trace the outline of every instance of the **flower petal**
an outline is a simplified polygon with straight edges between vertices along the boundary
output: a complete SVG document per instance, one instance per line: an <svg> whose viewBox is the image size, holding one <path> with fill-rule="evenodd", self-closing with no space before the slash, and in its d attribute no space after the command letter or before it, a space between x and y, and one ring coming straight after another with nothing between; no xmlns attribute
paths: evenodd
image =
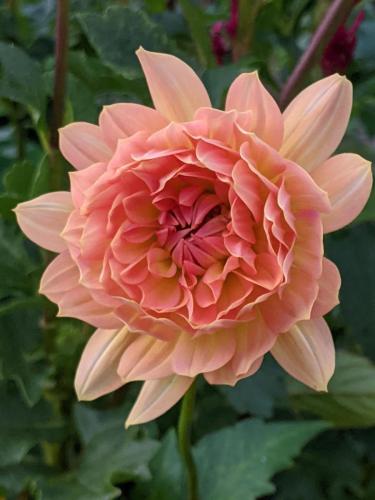
<svg viewBox="0 0 375 500"><path fill-rule="evenodd" d="M162 379L146 381L143 386L133 407L126 421L126 428L130 426L147 422L158 417L170 409L185 393L188 390L194 379L178 375L173 375Z"/></svg>
<svg viewBox="0 0 375 500"><path fill-rule="evenodd" d="M174 347L174 342L163 341L155 338L149 335L135 333L133 341L126 348L121 357L117 371L122 380L126 381L158 379L166 377L173 374L171 362L171 357Z"/></svg>
<svg viewBox="0 0 375 500"><path fill-rule="evenodd" d="M124 384L123 380L119 376L116 369L120 358L127 343L127 339L129 333L126 327L119 330L109 330L99 329L91 336L84 349L77 370L74 383L76 392L79 400L84 401L90 401L115 390Z"/></svg>
<svg viewBox="0 0 375 500"><path fill-rule="evenodd" d="M371 192L373 179L372 181L371 163L360 156L355 154L343 153L332 157L316 168L314 170L311 175L317 184L328 193L332 208L331 212L323 216L323 227L325 233L337 230L345 226L355 219L362 210L366 203Z"/></svg>
<svg viewBox="0 0 375 500"><path fill-rule="evenodd" d="M141 48L136 52L145 75L155 107L167 120L180 122L192 120L194 115L195 111L201 107L210 107L211 105L209 97L205 87L196 74L188 65L176 57L171 55L147 51Z"/></svg>
<svg viewBox="0 0 375 500"><path fill-rule="evenodd" d="M335 264L327 258L323 258L323 263L322 274L319 280L319 290L317 298L311 312L312 317L323 316L333 309L339 302L339 298L338 295L341 284L341 279L340 274Z"/></svg>
<svg viewBox="0 0 375 500"><path fill-rule="evenodd" d="M104 138L108 145L115 150L118 139L130 136L137 132L142 131L154 132L162 128L169 123L157 110L139 104L131 103L119 103L104 107L99 117L99 125Z"/></svg>
<svg viewBox="0 0 375 500"><path fill-rule="evenodd" d="M59 306L59 311L58 316L64 316L80 319L96 327L108 329L117 328L121 327L123 323L114 315L112 309L96 302L85 287L79 283L80 276L77 266L70 256L67 250L55 258L46 269L42 277L40 285L40 293Z"/></svg>
<svg viewBox="0 0 375 500"><path fill-rule="evenodd" d="M68 162L72 164L78 170L83 169L95 163L102 162L106 162L111 158L112 154L111 150L104 141L100 128L96 125L84 122L76 122L59 129L60 138L59 145L61 152Z"/></svg>
<svg viewBox="0 0 375 500"><path fill-rule="evenodd" d="M283 121L281 113L277 104L271 95L262 84L256 71L249 73L244 73L237 77L231 85L228 91L225 108L228 111L234 109L238 111L252 111L252 125L251 130L255 132L257 136L274 148L279 149L282 143L283 135Z"/></svg>
<svg viewBox="0 0 375 500"><path fill-rule="evenodd" d="M43 248L56 252L61 252L66 249L66 245L63 239L60 235L66 224L68 218L73 209L71 193L62 191L44 194L32 200L18 204L15 210L16 215L19 226L28 238Z"/></svg>
<svg viewBox="0 0 375 500"><path fill-rule="evenodd" d="M288 373L301 382L314 389L320 391L327 391L327 385L334 372L335 362L335 355L334 346L330 330L323 318L315 318L306 321L302 321L293 326L288 332L280 334L271 352L277 361Z"/></svg>
<svg viewBox="0 0 375 500"><path fill-rule="evenodd" d="M230 332L225 330L208 334L203 334L194 338L190 335L183 332L177 342L173 355L173 369L177 374L193 377L201 373L209 372L217 369L226 364L232 357L234 353L236 345L235 339Z"/></svg>
<svg viewBox="0 0 375 500"><path fill-rule="evenodd" d="M212 372L206 373L205 372L204 377L209 384L214 385L224 385L235 386L238 381L248 377L256 373L261 366L263 361L263 356L253 362L246 373L237 374L231 362L228 363L222 367Z"/></svg>
<svg viewBox="0 0 375 500"><path fill-rule="evenodd" d="M328 158L335 150L341 141L347 127L352 105L352 85L345 77L335 74L311 85L301 92L289 105L283 114L284 120L284 138L280 151L283 156L299 164L310 172Z"/></svg>

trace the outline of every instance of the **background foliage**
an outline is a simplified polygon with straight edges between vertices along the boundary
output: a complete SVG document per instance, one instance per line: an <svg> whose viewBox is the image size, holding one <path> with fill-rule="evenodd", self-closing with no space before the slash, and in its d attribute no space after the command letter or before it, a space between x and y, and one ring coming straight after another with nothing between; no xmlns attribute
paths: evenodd
<svg viewBox="0 0 375 500"><path fill-rule="evenodd" d="M0 497L8 499L87 500L127 499L184 500L184 475L177 452L175 427L178 409L174 408L156 422L124 431L123 421L139 388L135 383L93 403L77 403L73 388L74 370L91 329L74 320L55 318L55 307L37 294L39 278L50 256L21 237L11 209L19 202L65 185L67 167L49 145L54 63L55 2L47 0L7 0L0 5L0 319ZM257 375L238 383L235 388L212 387L200 381L193 436L202 500L248 500L258 498L285 500L372 500L375 496L375 194L360 217L352 226L326 238L326 252L339 265L343 281L340 304L328 317L338 348L337 369L328 394L317 394L294 382L268 358ZM67 97L64 122L83 120L95 122L102 104L125 101L149 103L150 98L134 52L138 46L175 54L191 64L203 78L215 106L220 106L230 81L240 72L257 68L276 98L329 3L325 0L271 0L260 2L250 46L234 63L229 55L217 66L208 32L215 21L229 17L229 1L191 1L137 0L104 2L97 0L71 0ZM354 85L355 103L351 123L341 150L356 152L373 161L375 149L375 2L365 1L356 6L367 14L358 32L358 44L348 74ZM322 75L318 64L306 76L306 84Z"/></svg>

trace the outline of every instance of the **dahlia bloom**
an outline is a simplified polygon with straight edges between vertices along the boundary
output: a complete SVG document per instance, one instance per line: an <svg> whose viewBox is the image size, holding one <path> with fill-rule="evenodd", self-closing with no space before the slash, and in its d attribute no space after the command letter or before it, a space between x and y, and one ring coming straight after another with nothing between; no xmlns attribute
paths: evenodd
<svg viewBox="0 0 375 500"><path fill-rule="evenodd" d="M330 332L323 316L337 304L340 277L336 266L323 255L323 234L338 229L352 221L362 209L370 193L372 181L370 163L354 153L331 156L341 140L348 122L352 103L351 83L337 74L310 85L282 112L260 81L256 72L241 74L229 88L224 111L212 108L205 88L193 70L176 57L140 49L137 53L148 83L155 110L138 104L116 104L105 107L99 118L99 124L73 123L60 130L60 151L77 170L70 174L71 192L52 192L17 206L18 224L29 238L46 249L59 253L42 276L40 291L59 306L59 315L81 319L98 328L85 347L74 382L80 400L91 400L112 391L130 381L141 380L145 382L126 424L146 422L165 412L183 396L197 375L202 374L210 384L233 384L257 371L269 351L287 372L314 389L325 390L334 369L334 348Z"/></svg>

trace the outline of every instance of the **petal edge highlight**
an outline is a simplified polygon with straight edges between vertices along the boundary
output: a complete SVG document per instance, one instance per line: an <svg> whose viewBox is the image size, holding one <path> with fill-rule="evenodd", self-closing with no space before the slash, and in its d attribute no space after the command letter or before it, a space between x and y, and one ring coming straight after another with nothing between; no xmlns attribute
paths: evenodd
<svg viewBox="0 0 375 500"><path fill-rule="evenodd" d="M115 390L124 384L121 378L118 376L116 368L123 351L126 346L126 338L129 333L126 327L119 330L109 330L99 329L95 331L88 341L83 351L77 370L74 383L76 392L79 400L84 401L90 401Z"/></svg>
<svg viewBox="0 0 375 500"><path fill-rule="evenodd" d="M332 336L329 327L323 318L315 318L300 322L295 325L287 332L280 334L275 344L271 350L272 355L285 371L301 382L315 390L320 391L327 391L327 385L334 372L335 362L335 351Z"/></svg>
<svg viewBox="0 0 375 500"><path fill-rule="evenodd" d="M186 63L174 56L161 53L146 51L141 47L136 52L145 75L155 108L166 118L171 121L182 122L192 120L194 116L195 111L201 107L211 107L209 96L202 82L193 70Z"/></svg>
<svg viewBox="0 0 375 500"><path fill-rule="evenodd" d="M371 168L371 163L357 154L343 153L332 157L316 168L311 174L314 180L321 188L327 192L330 200L332 209L329 214L324 214L322 218L324 231L326 233L340 229L351 222L357 217L364 207L370 195L373 182Z"/></svg>
<svg viewBox="0 0 375 500"><path fill-rule="evenodd" d="M184 395L194 381L193 378L177 375L173 375L162 379L146 381L143 385L136 401L126 421L125 426L127 428L132 425L145 423L158 417L167 411Z"/></svg>
<svg viewBox="0 0 375 500"><path fill-rule="evenodd" d="M291 102L283 113L284 123L284 138L280 151L283 156L297 163L310 172L332 155L339 144L346 130L350 115L352 104L352 84L344 77L336 74L313 83L305 89Z"/></svg>
<svg viewBox="0 0 375 500"><path fill-rule="evenodd" d="M73 209L73 204L70 192L61 191L55 192L47 193L29 201L18 204L15 210L18 224L24 233L29 239L45 249L55 252L61 252L66 249L66 245L60 234L63 230L70 214Z"/></svg>

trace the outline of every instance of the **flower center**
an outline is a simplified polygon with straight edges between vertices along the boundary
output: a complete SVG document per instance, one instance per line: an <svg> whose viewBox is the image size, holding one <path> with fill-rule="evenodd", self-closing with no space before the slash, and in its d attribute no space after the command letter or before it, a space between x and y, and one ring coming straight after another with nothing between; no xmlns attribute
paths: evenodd
<svg viewBox="0 0 375 500"><path fill-rule="evenodd" d="M223 247L222 240L222 234L230 220L229 211L215 193L204 192L190 205L176 202L160 213L159 220L161 228L157 233L159 244L170 253L171 257L178 267L183 268L194 274L200 274L216 260L212 246L219 248Z"/></svg>

